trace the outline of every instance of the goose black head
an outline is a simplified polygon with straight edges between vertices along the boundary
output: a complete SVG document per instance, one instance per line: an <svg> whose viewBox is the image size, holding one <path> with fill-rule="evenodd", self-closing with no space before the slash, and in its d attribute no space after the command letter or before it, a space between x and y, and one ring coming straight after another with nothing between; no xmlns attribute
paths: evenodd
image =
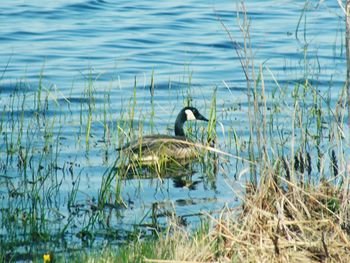
<svg viewBox="0 0 350 263"><path fill-rule="evenodd" d="M184 123L187 121L194 120L198 120L207 121L209 120L199 113L198 109L197 109L194 107L184 107L179 113L176 120L175 125L175 135L178 136L185 136L183 128Z"/></svg>
<svg viewBox="0 0 350 263"><path fill-rule="evenodd" d="M197 108L193 107L186 107L183 109L186 116L186 119L187 121L192 120L197 120L208 121L208 119L204 117L204 116L200 114Z"/></svg>

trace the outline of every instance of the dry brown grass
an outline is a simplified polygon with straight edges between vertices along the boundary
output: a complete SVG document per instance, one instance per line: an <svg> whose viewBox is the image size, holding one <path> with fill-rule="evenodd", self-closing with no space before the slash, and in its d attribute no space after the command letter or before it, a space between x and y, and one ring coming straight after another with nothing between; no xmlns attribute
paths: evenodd
<svg viewBox="0 0 350 263"><path fill-rule="evenodd" d="M214 225L209 233L204 236L187 234L185 230L178 228L166 237L160 239L160 243L157 249L159 256L164 254L164 248L172 247L172 253L168 255L169 260L145 259L146 262L350 262L349 223L348 217L349 211L347 198L344 198L343 190L338 188L325 180L321 180L316 186L299 186L274 173L281 171L270 169L265 171L264 175L256 189L248 184L241 209L233 215L231 211L224 211L219 218L210 217Z"/></svg>

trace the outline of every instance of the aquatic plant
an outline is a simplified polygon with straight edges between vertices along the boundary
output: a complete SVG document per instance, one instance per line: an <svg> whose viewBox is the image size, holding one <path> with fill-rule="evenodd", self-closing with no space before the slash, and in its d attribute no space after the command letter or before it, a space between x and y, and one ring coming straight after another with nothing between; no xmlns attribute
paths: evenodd
<svg viewBox="0 0 350 263"><path fill-rule="evenodd" d="M8 95L0 115L0 168L1 214L0 257L1 261L30 260L47 260L64 261L66 256L84 261L104 261L155 262L163 260L246 261L347 260L349 247L348 200L349 170L347 164L348 142L344 120L346 105L345 89L340 90L338 96L319 90L317 81L319 72L311 70L307 43L303 44L302 78L282 85L266 63L256 64L250 36L251 24L243 5L238 22L243 41L241 47L231 38L247 81L246 98L243 102L233 96L222 102L217 94L223 91L214 86L210 99L196 100L195 92L200 89L192 85L192 72L180 90L175 108L199 103L209 113L210 119L207 127L191 124L186 127L189 134L200 141L203 152L195 163L186 164L162 160L146 171L138 161L127 167L128 157L114 150L133 138L158 131L157 122L160 118L155 99L157 92L154 72L152 72L150 87L139 88L136 76L133 85L128 91L129 99L122 98L117 107L111 104L113 86L99 90L93 72L88 73L84 92L76 97L72 95L56 97L56 87L45 85L44 70L40 75L38 85L22 92L18 89ZM216 193L218 176L223 178L232 189L232 198L223 209L201 213L177 214L175 203L169 206L158 200L148 205L142 218L127 231L118 226L127 209L133 212L134 199L122 193L127 183L134 183L141 200L145 181L161 193L166 192L163 185L172 183L181 189L194 189L200 185L204 190L211 189ZM196 233L189 234L188 219L194 217L206 217L205 222ZM80 250L86 246L101 249L101 253ZM111 245L102 246L94 245L104 239ZM235 179L244 184L237 191ZM92 173L99 182L89 182ZM190 198L178 202L196 202ZM145 88L149 97L143 99ZM237 206L233 199L238 199L241 205ZM93 189L86 186L99 185ZM170 108L167 117L173 114Z"/></svg>

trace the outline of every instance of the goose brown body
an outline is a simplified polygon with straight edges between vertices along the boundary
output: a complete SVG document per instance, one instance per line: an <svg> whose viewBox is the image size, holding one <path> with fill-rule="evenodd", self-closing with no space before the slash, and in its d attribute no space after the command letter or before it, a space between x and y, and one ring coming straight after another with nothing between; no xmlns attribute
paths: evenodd
<svg viewBox="0 0 350 263"><path fill-rule="evenodd" d="M120 149L127 153L129 157L132 161L139 161L143 163L151 163L166 159L180 160L187 159L192 159L198 156L198 150L194 142L185 136L183 128L184 123L188 120L199 120L208 121L205 117L201 115L197 109L193 107L184 107L179 113L176 119L174 128L175 132L175 136L167 135L148 135L138 138L138 139L127 144Z"/></svg>

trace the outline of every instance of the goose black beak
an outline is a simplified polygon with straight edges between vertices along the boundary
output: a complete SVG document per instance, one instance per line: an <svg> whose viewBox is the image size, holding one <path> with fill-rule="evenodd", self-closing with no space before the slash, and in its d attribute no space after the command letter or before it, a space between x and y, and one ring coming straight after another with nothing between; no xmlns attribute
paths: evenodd
<svg viewBox="0 0 350 263"><path fill-rule="evenodd" d="M202 115L200 113L199 116L195 119L204 121L208 122L209 120Z"/></svg>

